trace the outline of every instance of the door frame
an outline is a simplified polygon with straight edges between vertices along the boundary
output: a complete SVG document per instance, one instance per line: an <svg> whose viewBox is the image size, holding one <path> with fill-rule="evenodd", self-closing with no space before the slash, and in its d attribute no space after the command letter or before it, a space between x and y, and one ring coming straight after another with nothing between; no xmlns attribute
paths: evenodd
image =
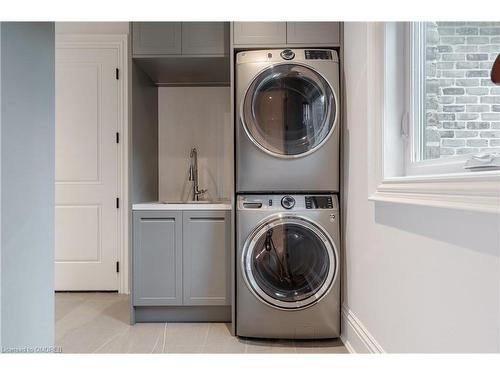
<svg viewBox="0 0 500 375"><path fill-rule="evenodd" d="M122 294L129 294L129 255L128 251L129 245L129 222L130 218L129 201L129 189L128 185L129 173L129 108L128 88L129 76L128 61L129 53L128 49L129 43L129 35L125 34L56 34L55 39L55 50L63 48L67 49L76 48L80 49L85 48L97 48L116 49L118 57L117 67L119 71L118 88L119 86L118 99L118 130L119 134L118 155L118 193L120 201L118 212L117 259L120 266L118 278L118 292Z"/></svg>

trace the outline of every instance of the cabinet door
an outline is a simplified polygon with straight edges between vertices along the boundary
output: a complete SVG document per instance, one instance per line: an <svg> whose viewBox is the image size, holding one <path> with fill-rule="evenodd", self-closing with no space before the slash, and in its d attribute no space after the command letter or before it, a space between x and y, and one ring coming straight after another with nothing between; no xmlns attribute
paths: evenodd
<svg viewBox="0 0 500 375"><path fill-rule="evenodd" d="M229 40L228 27L228 23L220 22L182 22L182 55L223 55L228 54Z"/></svg>
<svg viewBox="0 0 500 375"><path fill-rule="evenodd" d="M181 54L181 22L135 22L132 24L133 44L133 55L164 55Z"/></svg>
<svg viewBox="0 0 500 375"><path fill-rule="evenodd" d="M326 44L334 46L340 44L340 26L339 22L287 22L287 44L311 44L312 47L316 44Z"/></svg>
<svg viewBox="0 0 500 375"><path fill-rule="evenodd" d="M134 215L133 250L133 279L134 305L160 306L165 305L182 305L182 211L135 211Z"/></svg>
<svg viewBox="0 0 500 375"><path fill-rule="evenodd" d="M183 239L184 243L183 252L183 281L184 305L230 305L229 260L229 238L230 233L229 224L229 213L225 211L184 211L183 226Z"/></svg>
<svg viewBox="0 0 500 375"><path fill-rule="evenodd" d="M286 22L234 22L233 27L234 45L282 44L286 43Z"/></svg>

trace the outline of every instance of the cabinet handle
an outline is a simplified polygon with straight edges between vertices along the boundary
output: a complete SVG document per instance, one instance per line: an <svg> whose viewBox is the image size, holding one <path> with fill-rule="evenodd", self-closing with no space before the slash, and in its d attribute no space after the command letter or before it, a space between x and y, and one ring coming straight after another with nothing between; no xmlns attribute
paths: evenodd
<svg viewBox="0 0 500 375"><path fill-rule="evenodd" d="M225 221L225 217L190 217L190 220L193 221Z"/></svg>
<svg viewBox="0 0 500 375"><path fill-rule="evenodd" d="M143 217L139 219L142 221L169 221L174 222L176 220L175 218L167 217L164 218L160 217L151 218L149 217Z"/></svg>

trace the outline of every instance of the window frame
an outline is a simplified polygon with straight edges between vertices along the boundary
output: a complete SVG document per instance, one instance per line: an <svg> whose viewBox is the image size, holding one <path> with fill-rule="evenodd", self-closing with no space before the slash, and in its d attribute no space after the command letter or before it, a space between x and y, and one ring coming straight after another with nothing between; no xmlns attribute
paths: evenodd
<svg viewBox="0 0 500 375"><path fill-rule="evenodd" d="M410 131L410 122L417 120L409 118L409 108L411 96L408 88L411 84L408 72L412 71L407 63L402 67L389 60L402 57L407 61L411 56L406 49L397 49L399 54L391 53L388 39L391 27L402 27L403 23L385 22L381 23L369 22L367 28L367 76L372 78L367 81L368 99L368 128L369 152L372 157L368 159L368 181L369 201L388 202L470 210L500 214L500 171L467 172L463 168L463 158L446 158L419 162L412 165L416 174L408 174L408 167L412 159L414 134ZM394 81L401 77L401 72L405 72L404 108L398 108L389 101L398 97L398 93L390 92ZM403 155L400 147L394 140L398 133L403 141ZM404 40L409 41L409 33L406 32ZM396 157L398 151L403 163ZM397 69L387 69L388 65ZM409 23L405 23L407 31Z"/></svg>

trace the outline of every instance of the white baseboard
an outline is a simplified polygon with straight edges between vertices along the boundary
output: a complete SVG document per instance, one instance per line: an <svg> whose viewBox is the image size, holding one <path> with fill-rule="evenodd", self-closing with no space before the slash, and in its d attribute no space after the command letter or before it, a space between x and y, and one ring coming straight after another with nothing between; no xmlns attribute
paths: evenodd
<svg viewBox="0 0 500 375"><path fill-rule="evenodd" d="M347 340L342 334L341 339L342 341L347 350L350 354L355 354L357 353L352 346L349 340Z"/></svg>
<svg viewBox="0 0 500 375"><path fill-rule="evenodd" d="M351 353L386 353L381 346L349 308L345 303L342 307L342 333L341 338L347 350Z"/></svg>

